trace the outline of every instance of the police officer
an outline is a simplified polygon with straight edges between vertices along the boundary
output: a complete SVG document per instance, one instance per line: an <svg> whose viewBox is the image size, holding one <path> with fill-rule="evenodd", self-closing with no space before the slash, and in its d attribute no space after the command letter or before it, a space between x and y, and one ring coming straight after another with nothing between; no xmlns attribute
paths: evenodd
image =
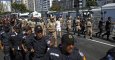
<svg viewBox="0 0 115 60"><path fill-rule="evenodd" d="M32 42L28 39L31 38L35 35L32 33L32 28L29 26L27 26L25 30L25 35L24 33L22 44L23 44L22 47L24 51L23 57L24 56L25 56L24 59L27 60L32 60L32 57L31 46L30 42Z"/></svg>
<svg viewBox="0 0 115 60"><path fill-rule="evenodd" d="M56 29L56 23L54 19L54 17L51 17L50 21L47 26L48 32L53 36L54 40L52 38L52 41L54 45L54 47L57 47L57 42Z"/></svg>
<svg viewBox="0 0 115 60"><path fill-rule="evenodd" d="M80 24L81 26L80 17L78 15L76 22L76 29L78 33L78 36L80 36L80 31L81 29Z"/></svg>
<svg viewBox="0 0 115 60"><path fill-rule="evenodd" d="M67 32L70 32L71 30L72 22L71 17L68 17L66 22L67 28L66 27Z"/></svg>
<svg viewBox="0 0 115 60"><path fill-rule="evenodd" d="M49 46L50 42L46 36L43 36L43 30L41 26L39 25L35 27L35 36L32 38L29 39L33 42L31 42L31 48L32 46L31 51L35 53L34 54L33 60L41 60L44 56L46 53Z"/></svg>
<svg viewBox="0 0 115 60"><path fill-rule="evenodd" d="M105 32L102 36L102 39L106 34L107 36L107 40L109 40L110 33L111 27L111 17L108 17L108 21L107 19L105 27L106 33Z"/></svg>
<svg viewBox="0 0 115 60"><path fill-rule="evenodd" d="M46 34L46 30L45 21L42 19L41 19L40 24L41 28L42 26L43 32L44 37Z"/></svg>
<svg viewBox="0 0 115 60"><path fill-rule="evenodd" d="M98 24L99 32L96 33L96 37L98 35L100 37L101 34L102 34L102 31L103 31L103 23L105 23L103 22L103 18L101 18L101 20L99 21L99 25ZM99 35L98 34L99 34Z"/></svg>
<svg viewBox="0 0 115 60"><path fill-rule="evenodd" d="M72 34L68 33L66 34L64 34L61 39L61 45L60 45L56 48L52 48L47 52L45 58L44 56L44 60L85 60L85 58L82 52L81 52L75 47L74 42L74 36L73 38Z"/></svg>
<svg viewBox="0 0 115 60"><path fill-rule="evenodd" d="M86 23L86 36L84 37L89 36L90 36L90 39L92 39L92 25L91 18L88 18L87 22Z"/></svg>
<svg viewBox="0 0 115 60"><path fill-rule="evenodd" d="M23 60L22 51L22 36L23 36L21 32L20 31L20 27L16 25L16 26L13 27L14 31L13 29L13 32L11 32L9 37L11 45L11 55L12 53L11 58L13 60Z"/></svg>
<svg viewBox="0 0 115 60"><path fill-rule="evenodd" d="M4 26L3 29L3 31L1 31L0 36L0 40L3 40L1 41L3 46L4 52L4 60L11 60L10 55L10 43L8 42L10 42L8 38L9 37L8 34L9 36L10 27L8 26Z"/></svg>

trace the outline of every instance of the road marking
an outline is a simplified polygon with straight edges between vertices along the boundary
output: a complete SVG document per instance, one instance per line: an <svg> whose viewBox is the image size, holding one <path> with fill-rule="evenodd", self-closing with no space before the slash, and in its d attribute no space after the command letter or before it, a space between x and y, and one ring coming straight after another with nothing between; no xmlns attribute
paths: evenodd
<svg viewBox="0 0 115 60"><path fill-rule="evenodd" d="M115 45L114 45L107 43L95 40L89 39L87 39L87 40L95 42L106 45L113 47L115 47Z"/></svg>

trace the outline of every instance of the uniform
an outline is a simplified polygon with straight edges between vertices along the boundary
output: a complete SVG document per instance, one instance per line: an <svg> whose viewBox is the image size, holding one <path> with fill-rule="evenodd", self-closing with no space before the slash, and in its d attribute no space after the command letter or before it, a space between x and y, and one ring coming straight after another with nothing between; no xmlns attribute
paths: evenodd
<svg viewBox="0 0 115 60"><path fill-rule="evenodd" d="M10 43L8 42L10 42L8 38L8 33L5 33L3 30L0 34L0 39L3 41L1 41L4 48L4 60L11 60L10 55Z"/></svg>
<svg viewBox="0 0 115 60"><path fill-rule="evenodd" d="M31 49L32 48L30 42L33 42L29 39L31 38L35 35L33 34L29 34L31 35L24 35L23 37L23 41L24 49L28 50L26 51L24 50L25 53L24 58L26 60L32 60L32 59L33 55L32 57L33 52L32 54Z"/></svg>
<svg viewBox="0 0 115 60"><path fill-rule="evenodd" d="M4 60L11 60L10 55L10 47L9 34L10 29L9 26L8 27L7 25L3 27L3 31L0 32L0 39L4 48Z"/></svg>
<svg viewBox="0 0 115 60"><path fill-rule="evenodd" d="M32 40L31 45L34 50L34 55L33 60L41 60L43 58L47 51L49 45L48 45L46 37L41 37L43 38L39 40L35 37L33 38L32 38L31 42Z"/></svg>
<svg viewBox="0 0 115 60"><path fill-rule="evenodd" d="M16 32L11 32L10 35L9 39L10 39L11 48L12 52L11 50L12 57L11 55L12 59L13 60L23 60L22 51L22 45L21 47L22 43L22 36L23 36L20 32L20 34ZM12 49L13 49L13 50L12 51Z"/></svg>
<svg viewBox="0 0 115 60"><path fill-rule="evenodd" d="M51 33L55 39L56 40L52 40L56 42L54 42L55 46L57 46L57 42L56 29L56 23L54 22L49 22L47 26L49 33Z"/></svg>
<svg viewBox="0 0 115 60"><path fill-rule="evenodd" d="M67 26L67 31L70 32L71 31L72 21L71 20L67 20L66 24Z"/></svg>
<svg viewBox="0 0 115 60"><path fill-rule="evenodd" d="M40 24L41 28L42 26L43 31L43 35L46 36L46 29L45 22L42 21Z"/></svg>
<svg viewBox="0 0 115 60"><path fill-rule="evenodd" d="M47 53L45 58L43 59L45 60L83 60L82 57L82 53L78 51L80 50L77 49L73 49L75 50L71 53L73 54L68 55L61 50L63 48L54 48L50 49ZM80 56L80 54L81 54L81 55Z"/></svg>
<svg viewBox="0 0 115 60"><path fill-rule="evenodd" d="M45 55L44 60L83 60L82 56L85 56L76 48L75 47L71 47L72 51L71 53L68 52L68 50L70 50L70 49L67 49L68 46L70 48L70 44L71 46L74 46L74 37L72 36L72 34L69 33L69 34L67 33L67 34L65 34L62 36L62 38L61 38L61 44L57 48L52 48L46 53L46 55ZM67 50L66 50L67 49Z"/></svg>
<svg viewBox="0 0 115 60"><path fill-rule="evenodd" d="M76 22L76 29L78 33L78 37L81 29L80 25L81 23L79 19L77 19Z"/></svg>
<svg viewBox="0 0 115 60"><path fill-rule="evenodd" d="M86 35L89 35L92 40L92 25L91 21L88 20L86 24L86 32L87 30Z"/></svg>

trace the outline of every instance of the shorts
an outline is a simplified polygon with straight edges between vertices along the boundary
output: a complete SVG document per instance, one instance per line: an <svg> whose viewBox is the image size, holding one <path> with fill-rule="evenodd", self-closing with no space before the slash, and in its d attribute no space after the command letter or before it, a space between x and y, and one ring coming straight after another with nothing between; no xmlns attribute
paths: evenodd
<svg viewBox="0 0 115 60"><path fill-rule="evenodd" d="M61 27L57 27L57 31L61 31Z"/></svg>

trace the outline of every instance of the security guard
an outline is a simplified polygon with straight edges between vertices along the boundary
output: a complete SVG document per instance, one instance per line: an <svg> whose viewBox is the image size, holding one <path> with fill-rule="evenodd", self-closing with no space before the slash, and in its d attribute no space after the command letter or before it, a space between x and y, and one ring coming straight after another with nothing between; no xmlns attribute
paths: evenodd
<svg viewBox="0 0 115 60"><path fill-rule="evenodd" d="M68 34L64 34L61 39L61 45L60 45L56 48L52 48L47 52L45 58L44 56L44 60L86 60L86 58L85 58L83 53L81 52L76 48L75 49L74 42L74 36L73 38L72 34L66 33Z"/></svg>
<svg viewBox="0 0 115 60"><path fill-rule="evenodd" d="M23 44L22 47L24 51L25 54L22 55L26 57L23 58L26 60L32 60L32 55L31 48L31 44L28 42L32 42L28 39L31 38L35 35L32 33L32 28L29 26L27 26L25 30L25 35L24 33L22 44Z"/></svg>
<svg viewBox="0 0 115 60"><path fill-rule="evenodd" d="M16 25L16 26L13 27L14 31L10 33L9 40L10 38L11 50L11 55L12 53L11 58L13 60L23 60L22 51L22 36L23 36L20 31L20 27Z"/></svg>
<svg viewBox="0 0 115 60"><path fill-rule="evenodd" d="M54 47L57 47L57 42L56 29L56 23L54 19L54 17L51 17L50 21L47 26L48 32L52 34L55 39L51 41L54 43Z"/></svg>
<svg viewBox="0 0 115 60"><path fill-rule="evenodd" d="M85 37L89 35L91 40L92 38L92 25L91 18L88 18L88 19L86 23L86 36Z"/></svg>
<svg viewBox="0 0 115 60"><path fill-rule="evenodd" d="M31 48L32 46L31 51L35 53L34 54L33 60L42 60L42 59L46 53L50 44L50 40L45 36L43 36L43 30L41 26L39 25L35 27L35 36L32 38L30 38L30 41L32 41L31 44Z"/></svg>
<svg viewBox="0 0 115 60"><path fill-rule="evenodd" d="M66 27L67 32L70 32L71 31L72 23L71 17L67 17L67 22L66 20L67 29Z"/></svg>
<svg viewBox="0 0 115 60"><path fill-rule="evenodd" d="M81 22L80 21L80 17L78 16L76 20L76 29L78 33L78 36L80 36L80 32L81 28L80 26Z"/></svg>
<svg viewBox="0 0 115 60"><path fill-rule="evenodd" d="M108 21L107 19L105 27L106 33L105 33L102 35L102 39L106 34L107 36L107 40L109 40L109 39L111 28L112 23L111 22L111 17L108 17Z"/></svg>
<svg viewBox="0 0 115 60"><path fill-rule="evenodd" d="M9 37L8 34L9 36L10 27L8 26L4 26L3 28L3 32L2 30L0 34L0 39L2 43L4 51L4 60L11 60L10 55L10 43L8 42L10 42L8 38Z"/></svg>

